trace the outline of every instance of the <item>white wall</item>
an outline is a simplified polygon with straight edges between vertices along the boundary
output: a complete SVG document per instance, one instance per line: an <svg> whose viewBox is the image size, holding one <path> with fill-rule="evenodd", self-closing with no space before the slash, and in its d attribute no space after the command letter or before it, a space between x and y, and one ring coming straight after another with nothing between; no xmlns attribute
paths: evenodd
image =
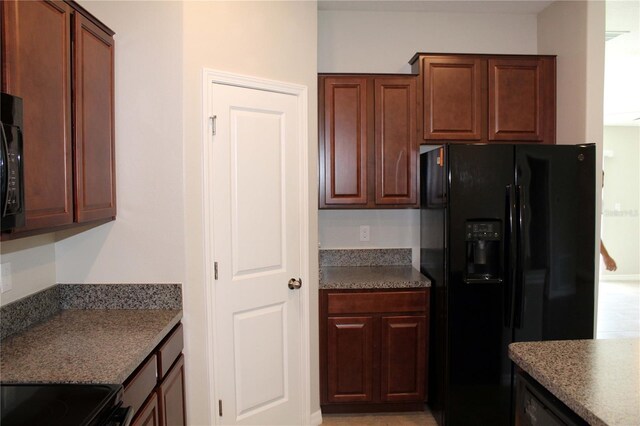
<svg viewBox="0 0 640 426"><path fill-rule="evenodd" d="M3 275L8 274L12 289L0 295L0 306L2 306L49 287L55 284L56 274L54 238L52 234L9 241L1 242L0 259L3 268L10 268L10 274L4 271Z"/></svg>
<svg viewBox="0 0 640 426"><path fill-rule="evenodd" d="M410 73L408 62L416 52L445 52L456 53L537 54L537 26L536 15L472 14L413 12L318 11L318 72L399 73ZM319 212L320 241L322 248L407 247L413 248L413 265L419 266L419 209L404 210L323 210ZM371 241L365 245L359 241L359 225L371 225Z"/></svg>
<svg viewBox="0 0 640 426"><path fill-rule="evenodd" d="M185 274L182 145L182 4L178 2L142 2L82 1L81 4L116 32L115 82L116 88L115 129L116 141L117 221L74 235L70 233L59 234L56 249L57 283L183 283Z"/></svg>
<svg viewBox="0 0 640 426"><path fill-rule="evenodd" d="M309 191L311 200L309 221L310 229L311 276L308 281L311 320L310 329L312 362L311 411L319 410L318 356L317 267L317 55L317 18L316 3L303 1L281 2L248 2L219 1L215 2L184 2L184 26L184 80L185 206L187 273L185 289L185 314L188 415L190 424L199 425L213 424L211 404L215 396L209 392L208 381L210 377L211 355L207 353L205 344L210 337L207 324L202 204L203 199L202 142L202 73L204 67L224 71L307 85L309 95Z"/></svg>
<svg viewBox="0 0 640 426"><path fill-rule="evenodd" d="M414 12L339 11L319 11L318 16L318 72L397 73L407 73L411 71L408 62L416 52L487 53L506 53L533 54L537 53L536 28L536 15L518 15Z"/></svg>
<svg viewBox="0 0 640 426"><path fill-rule="evenodd" d="M605 279L640 279L640 219L639 215L640 203L640 127L606 126L604 130L604 153L605 185L603 189L602 216L602 237L610 254L616 262L618 269L614 272L607 271L601 265L601 273Z"/></svg>

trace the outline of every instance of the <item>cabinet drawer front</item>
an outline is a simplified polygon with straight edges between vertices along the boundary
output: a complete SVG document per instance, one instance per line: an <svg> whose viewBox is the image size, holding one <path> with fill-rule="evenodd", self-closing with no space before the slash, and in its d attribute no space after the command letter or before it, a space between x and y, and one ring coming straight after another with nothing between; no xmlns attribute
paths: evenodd
<svg viewBox="0 0 640 426"><path fill-rule="evenodd" d="M157 382L157 358L154 354L138 371L135 375L125 386L123 401L123 406L131 406L135 414L142 406L144 402L153 390Z"/></svg>
<svg viewBox="0 0 640 426"><path fill-rule="evenodd" d="M426 291L423 290L419 291L377 292L369 292L331 293L327 295L327 306L328 314L380 313L425 312L427 308L427 302Z"/></svg>
<svg viewBox="0 0 640 426"><path fill-rule="evenodd" d="M158 378L163 379L175 361L180 355L184 346L183 341L183 327L180 323L169 336L165 340L158 349Z"/></svg>

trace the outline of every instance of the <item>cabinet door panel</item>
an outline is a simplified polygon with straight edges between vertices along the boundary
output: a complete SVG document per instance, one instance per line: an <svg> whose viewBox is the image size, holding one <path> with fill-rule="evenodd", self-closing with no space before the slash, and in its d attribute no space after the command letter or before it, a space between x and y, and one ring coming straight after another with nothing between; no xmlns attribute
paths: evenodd
<svg viewBox="0 0 640 426"><path fill-rule="evenodd" d="M426 337L426 316L395 316L382 318L382 340L381 347L382 351L381 364L381 400L388 402L419 400L424 398L425 391Z"/></svg>
<svg viewBox="0 0 640 426"><path fill-rule="evenodd" d="M417 166L418 150L416 134L416 81L414 77L402 78L379 78L374 80L375 96L374 112L375 116L375 204L413 205L417 203Z"/></svg>
<svg viewBox="0 0 640 426"><path fill-rule="evenodd" d="M158 391L161 423L164 426L183 426L187 424L186 419L184 359L184 354L180 356L168 374L159 387Z"/></svg>
<svg viewBox="0 0 640 426"><path fill-rule="evenodd" d="M76 119L75 134L76 221L82 222L113 217L116 213L115 182L113 78L114 60L114 51L113 38L105 33L94 24L79 14L75 14L74 19L75 42L74 46L75 64L75 115Z"/></svg>
<svg viewBox="0 0 640 426"><path fill-rule="evenodd" d="M28 1L2 1L2 91L24 98L24 144L26 225L20 231L70 224L73 220L71 117L71 96L70 7L62 2Z"/></svg>
<svg viewBox="0 0 640 426"><path fill-rule="evenodd" d="M429 140L480 140L482 128L482 100L481 96L482 76L482 63L481 59L442 57L424 57L423 62L423 91L424 115L423 119L424 139Z"/></svg>
<svg viewBox="0 0 640 426"><path fill-rule="evenodd" d="M367 161L368 157L367 146L367 78L349 78L337 77L324 79L324 124L324 134L322 147L324 160L321 171L324 178L324 198L327 205L353 204L367 205Z"/></svg>
<svg viewBox="0 0 640 426"><path fill-rule="evenodd" d="M328 317L328 324L327 366L328 380L328 402L369 402L373 400L373 355L374 351L373 328L373 317Z"/></svg>
<svg viewBox="0 0 640 426"><path fill-rule="evenodd" d="M543 90L544 84L541 60L490 59L488 63L489 69L489 117L488 136L489 140L515 140L538 141L543 140Z"/></svg>
<svg viewBox="0 0 640 426"><path fill-rule="evenodd" d="M159 410L158 403L158 398L155 392L153 392L151 397L143 407L133 421L131 426L160 426Z"/></svg>

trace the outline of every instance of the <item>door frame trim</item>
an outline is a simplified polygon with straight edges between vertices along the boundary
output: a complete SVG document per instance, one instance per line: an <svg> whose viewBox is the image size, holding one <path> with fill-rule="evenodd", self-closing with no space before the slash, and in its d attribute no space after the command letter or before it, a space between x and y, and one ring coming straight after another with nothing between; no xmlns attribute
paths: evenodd
<svg viewBox="0 0 640 426"><path fill-rule="evenodd" d="M211 113L212 109L212 83L292 95L297 98L297 111L300 125L298 135L300 143L299 151L300 201L299 211L300 215L300 234L301 276L304 284L300 289L299 311L301 355L301 378L302 406L300 412L300 417L304 424L311 424L311 391L310 327L309 262L309 207L308 108L308 87L303 85L226 72L204 67L202 75L202 138L203 156L202 161L204 253L206 308L206 352L209 392L213 396L212 401L216 401L219 394L217 384L217 368L219 364L216 354L215 311L215 288L213 261L214 257L213 213L213 197L209 196L213 182L212 172L213 162ZM220 418L217 414L217 403L209 403L210 417L218 425Z"/></svg>

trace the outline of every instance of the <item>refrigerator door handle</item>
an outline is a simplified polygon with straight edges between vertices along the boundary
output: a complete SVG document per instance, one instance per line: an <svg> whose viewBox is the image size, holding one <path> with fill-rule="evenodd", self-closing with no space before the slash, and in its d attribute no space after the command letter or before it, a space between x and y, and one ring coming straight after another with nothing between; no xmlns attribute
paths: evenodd
<svg viewBox="0 0 640 426"><path fill-rule="evenodd" d="M516 263L517 251L516 218L516 191L514 185L506 185L506 202L508 222L506 229L507 232L505 248L505 262L507 275L506 284L504 287L505 292L504 297L505 301L504 318L504 326L511 329L514 319L515 297Z"/></svg>
<svg viewBox="0 0 640 426"><path fill-rule="evenodd" d="M522 185L516 185L517 207L517 222L518 222L516 251L515 266L515 278L514 283L515 295L514 318L514 326L521 329L523 325L524 301L524 286L525 282L524 271L525 232L524 228L525 224L526 206L526 201L524 189Z"/></svg>

